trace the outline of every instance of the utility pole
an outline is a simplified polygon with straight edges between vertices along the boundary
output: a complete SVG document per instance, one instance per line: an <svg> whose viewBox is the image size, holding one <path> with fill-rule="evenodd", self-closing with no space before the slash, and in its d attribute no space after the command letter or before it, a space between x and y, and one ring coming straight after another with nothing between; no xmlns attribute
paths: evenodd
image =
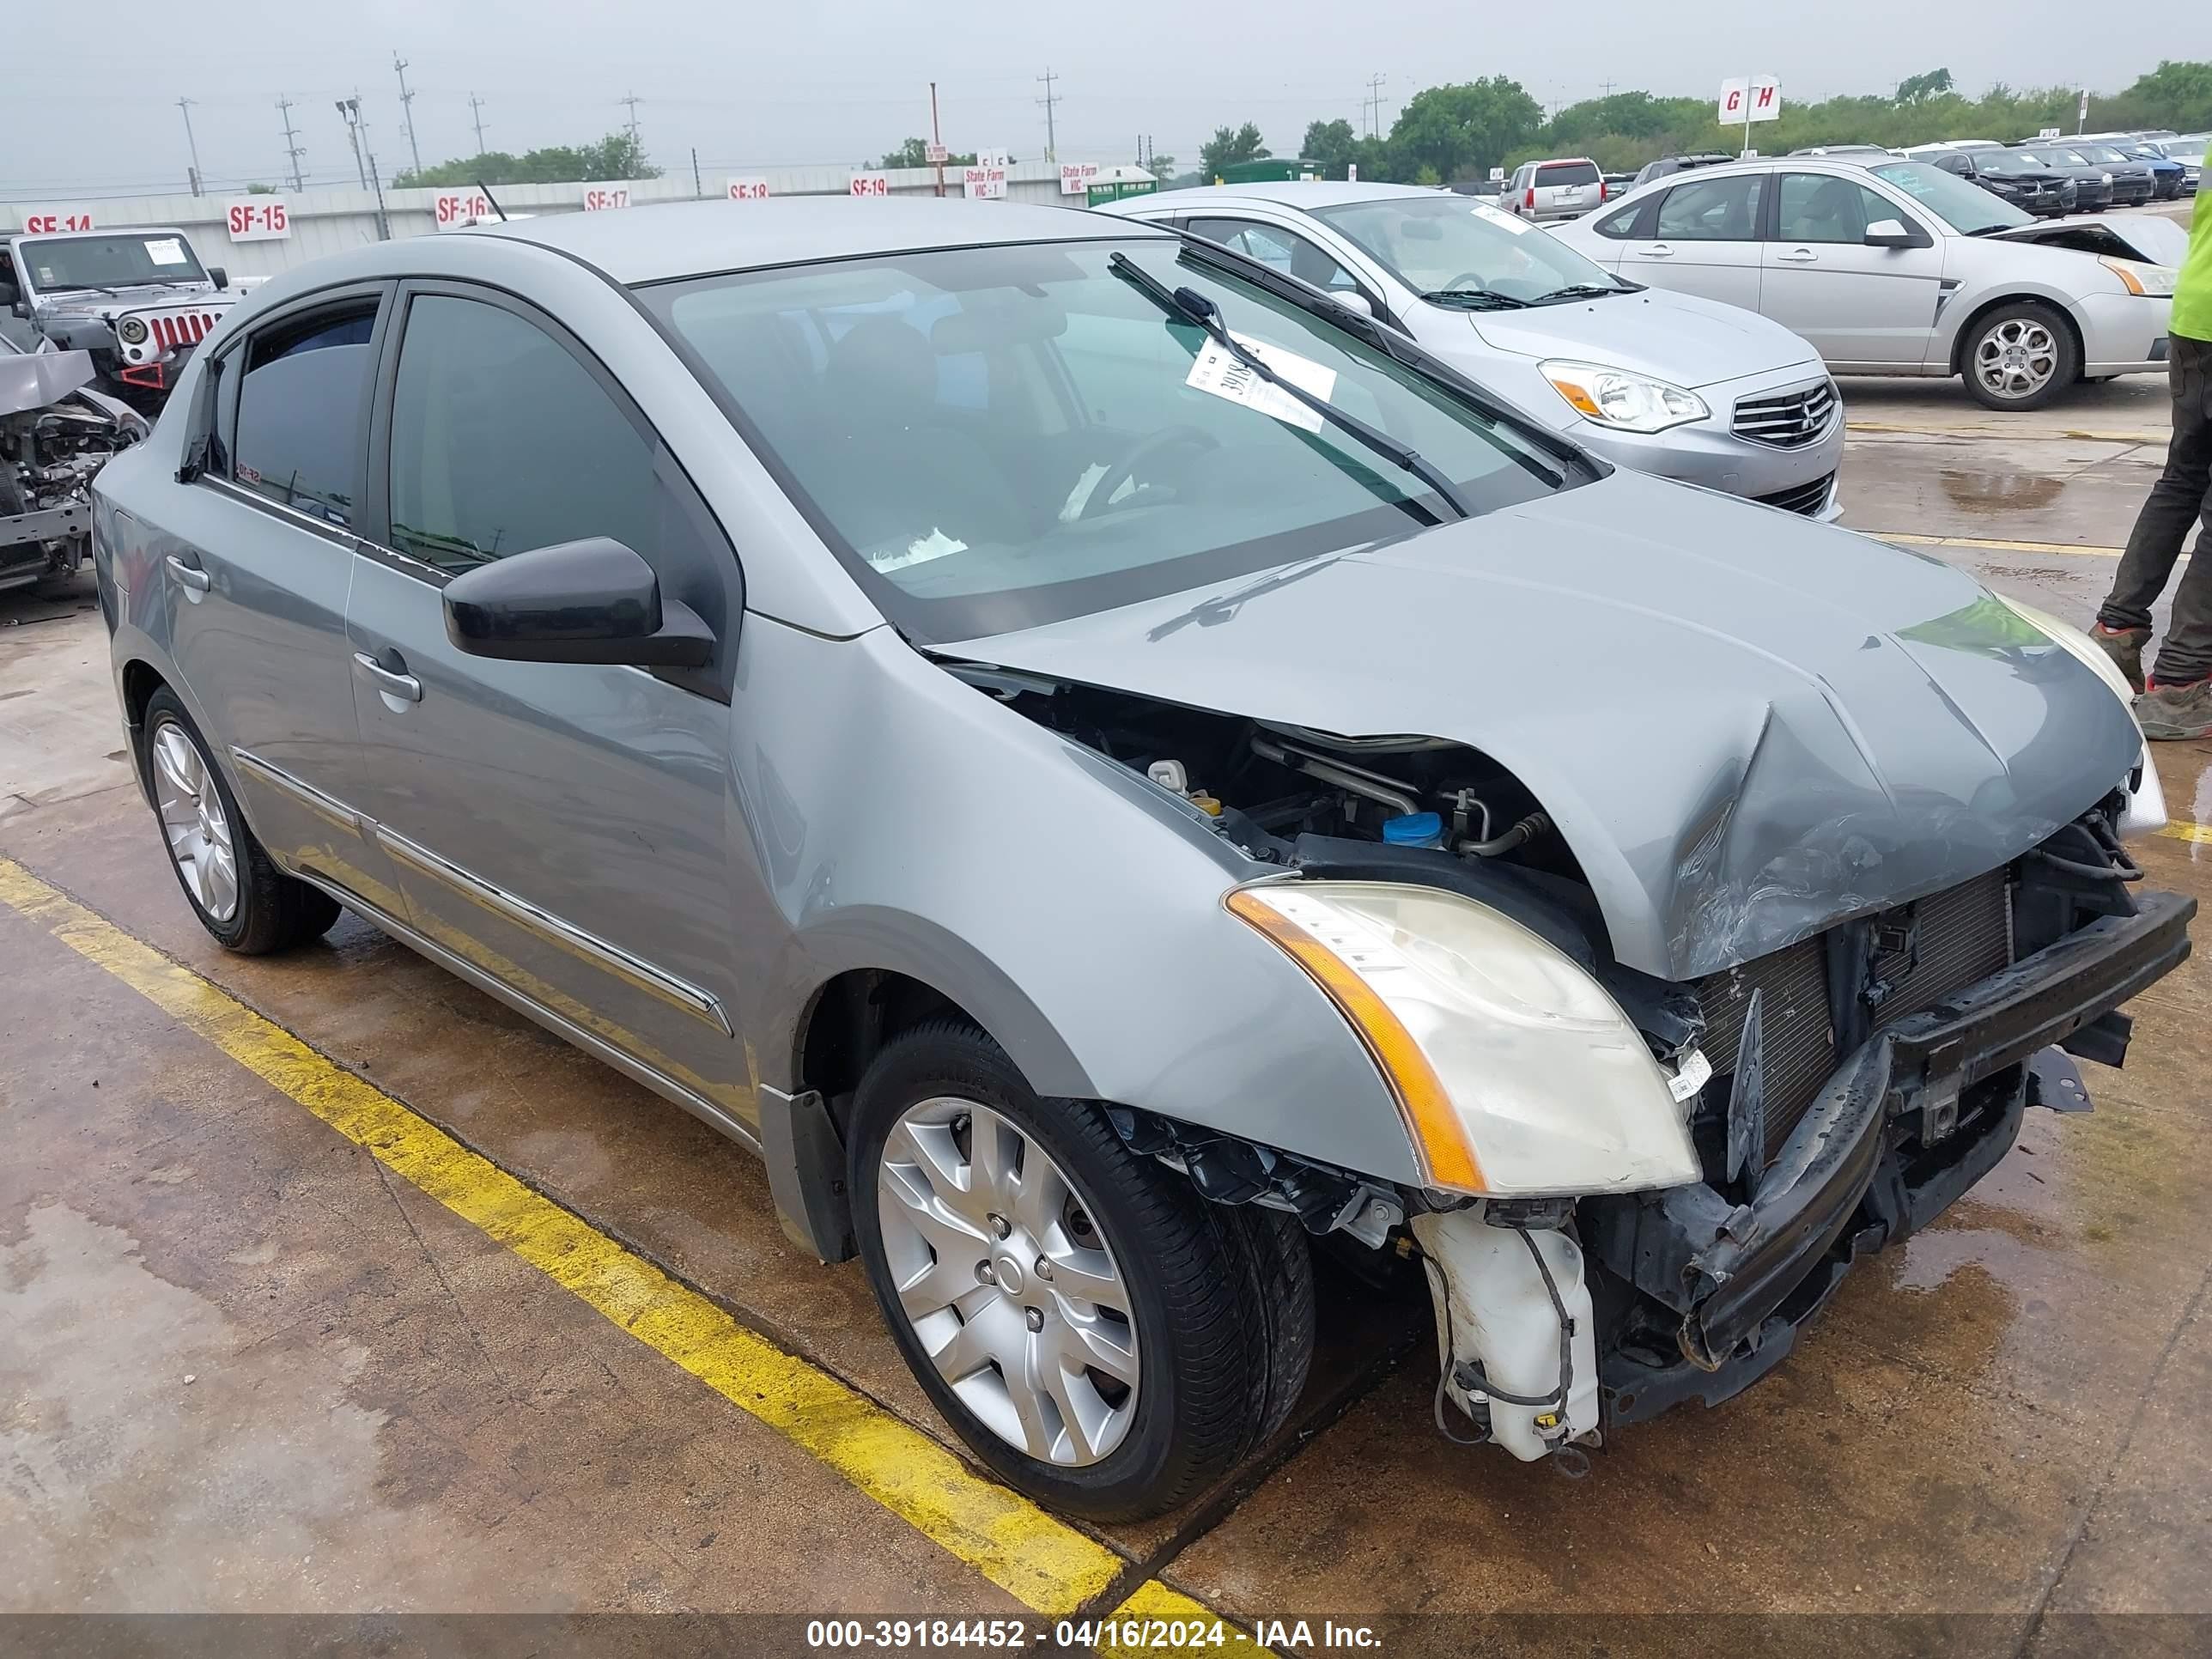
<svg viewBox="0 0 2212 1659"><path fill-rule="evenodd" d="M1613 94L1616 82L1607 79L1601 83L1602 95L1609 99Z"/></svg>
<svg viewBox="0 0 2212 1659"><path fill-rule="evenodd" d="M404 76L407 62L394 50L393 64L398 79L404 118L408 136L414 169L419 175L422 167L411 113L411 104L415 93L408 88Z"/></svg>
<svg viewBox="0 0 2212 1659"><path fill-rule="evenodd" d="M932 114L932 145L943 153L937 88L937 84L933 80L929 82ZM945 164L941 160L933 163L935 169L934 195L941 198L945 194Z"/></svg>
<svg viewBox="0 0 2212 1659"><path fill-rule="evenodd" d="M1370 76L1367 83L1369 94L1363 100L1363 109L1368 112L1367 125L1370 137L1379 137L1381 88L1388 76L1379 73Z"/></svg>
<svg viewBox="0 0 2212 1659"><path fill-rule="evenodd" d="M202 173L189 112L195 100L181 95L176 101L183 115L191 156L191 193L197 198L202 194Z"/></svg>
<svg viewBox="0 0 2212 1659"><path fill-rule="evenodd" d="M289 97L281 95L276 105L283 117L286 143L285 152L291 172L294 191L304 191L304 184L300 163L305 149L296 143L297 135L288 113L293 106Z"/></svg>
<svg viewBox="0 0 2212 1659"><path fill-rule="evenodd" d="M351 98L335 100L335 106L346 124L349 139L356 160L357 174L362 189L368 190L369 183L363 143L364 125L360 114L360 99L357 90Z"/></svg>
<svg viewBox="0 0 2212 1659"><path fill-rule="evenodd" d="M1057 77L1049 66L1044 75L1036 78L1046 88L1045 96L1037 101L1045 109L1048 125L1048 140L1046 161L1056 162L1056 137L1054 116L1054 106L1060 99L1054 90L1054 83Z"/></svg>
<svg viewBox="0 0 2212 1659"><path fill-rule="evenodd" d="M483 134L483 124L481 112L484 101L471 91L467 100L471 107L477 145L477 155L480 157L486 153Z"/></svg>
<svg viewBox="0 0 2212 1659"><path fill-rule="evenodd" d="M696 147L693 146L690 149L691 167L694 175L695 199L704 198Z"/></svg>
<svg viewBox="0 0 2212 1659"><path fill-rule="evenodd" d="M633 92L617 100L629 107L629 117L625 125L634 152L641 155L641 143L635 107L642 100Z"/></svg>

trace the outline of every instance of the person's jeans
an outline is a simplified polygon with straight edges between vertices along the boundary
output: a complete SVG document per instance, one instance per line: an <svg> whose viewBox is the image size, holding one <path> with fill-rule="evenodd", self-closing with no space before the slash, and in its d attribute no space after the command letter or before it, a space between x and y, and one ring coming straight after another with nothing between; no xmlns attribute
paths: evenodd
<svg viewBox="0 0 2212 1659"><path fill-rule="evenodd" d="M2170 623L2151 675L2161 685L2185 684L2212 676L2212 343L2177 335L2171 337L2170 386L2172 402L2172 434L2166 465L2139 515L2098 620L2110 629L2147 629L2151 625L2151 606L2163 593L2192 523L2205 526L2174 597Z"/></svg>

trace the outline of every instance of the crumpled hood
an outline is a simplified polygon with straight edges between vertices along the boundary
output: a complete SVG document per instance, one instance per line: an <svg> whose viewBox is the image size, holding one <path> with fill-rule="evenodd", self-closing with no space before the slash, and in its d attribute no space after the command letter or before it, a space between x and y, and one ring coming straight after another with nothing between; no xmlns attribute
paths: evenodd
<svg viewBox="0 0 2212 1659"><path fill-rule="evenodd" d="M1825 374L1816 351L1798 335L1754 312L1656 288L1632 294L1513 311L1468 313L1479 337L1493 349L1536 359L1559 358L1632 369L1692 389L1803 363L1809 374Z"/></svg>
<svg viewBox="0 0 2212 1659"><path fill-rule="evenodd" d="M1283 585L1232 604L1193 609L1247 585L1240 582L940 649L943 653L1277 722L1351 735L1422 734L1469 743L1519 776L1550 813L1593 886L1621 962L1679 981L1765 954L1841 921L1948 887L2017 857L2123 781L2141 750L2132 718L2101 679L1959 572L1930 559L1802 518L1622 471L1599 483L1312 563Z"/></svg>

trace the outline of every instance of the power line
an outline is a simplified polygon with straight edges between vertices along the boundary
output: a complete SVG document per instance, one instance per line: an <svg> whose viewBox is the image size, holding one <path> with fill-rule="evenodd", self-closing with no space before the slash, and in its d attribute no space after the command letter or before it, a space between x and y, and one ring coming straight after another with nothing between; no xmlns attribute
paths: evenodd
<svg viewBox="0 0 2212 1659"><path fill-rule="evenodd" d="M276 105L284 119L285 152L292 176L293 186L295 192L305 189L300 159L304 154L304 148L296 143L297 134L289 118L289 110L293 106L288 96L280 95Z"/></svg>
<svg viewBox="0 0 2212 1659"><path fill-rule="evenodd" d="M419 173L422 167L411 112L411 105L415 94L408 88L404 72L408 65L395 49L393 55L393 66L398 79L404 120L407 132L415 170Z"/></svg>
<svg viewBox="0 0 2212 1659"><path fill-rule="evenodd" d="M186 96L181 96L175 101L183 115L191 157L190 183L191 194L196 197L202 195L202 176L196 141L191 125L190 109L195 100Z"/></svg>
<svg viewBox="0 0 2212 1659"><path fill-rule="evenodd" d="M468 95L468 102L471 111L477 141L477 155L480 157L486 153L483 134L483 123L481 112L484 102L472 89Z"/></svg>
<svg viewBox="0 0 2212 1659"><path fill-rule="evenodd" d="M1045 160L1056 162L1056 134L1054 107L1060 100L1054 90L1054 73L1048 65L1046 73L1036 79L1046 88L1045 97L1036 100L1045 110L1048 126L1048 143Z"/></svg>

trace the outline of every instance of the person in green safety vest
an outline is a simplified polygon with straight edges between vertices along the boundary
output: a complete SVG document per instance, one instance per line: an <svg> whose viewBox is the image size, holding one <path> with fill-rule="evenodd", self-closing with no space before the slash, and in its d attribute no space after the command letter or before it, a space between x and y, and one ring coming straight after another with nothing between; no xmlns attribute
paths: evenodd
<svg viewBox="0 0 2212 1659"><path fill-rule="evenodd" d="M2166 466L2141 512L2092 635L2136 687L2136 714L2148 738L2188 739L2212 736L2212 211L2199 195L2189 248L2176 284L2172 308L2169 377L2172 406L2172 433ZM2150 609L2170 580L2191 524L2202 523L2194 554L2177 587L2169 626L2147 682L2142 657L2152 633Z"/></svg>

